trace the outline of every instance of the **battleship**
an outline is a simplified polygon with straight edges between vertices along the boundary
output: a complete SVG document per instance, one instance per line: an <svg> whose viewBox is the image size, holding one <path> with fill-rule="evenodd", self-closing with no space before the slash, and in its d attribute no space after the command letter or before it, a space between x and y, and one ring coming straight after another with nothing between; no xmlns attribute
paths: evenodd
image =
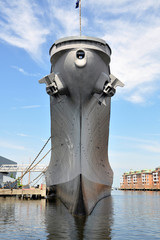
<svg viewBox="0 0 160 240"><path fill-rule="evenodd" d="M111 50L108 44L102 39L91 37L79 36L81 37L67 37L56 41L50 49L51 73L38 81L46 84L46 91L50 96L51 133L51 159L46 174L46 183L49 194L53 193L60 199L73 215L89 215L92 211L97 203L103 198L111 195L111 188L113 180L113 172L109 163L108 156L108 143L109 131L110 113L111 97L115 94L117 86L123 87L123 83L110 73L110 62Z"/></svg>

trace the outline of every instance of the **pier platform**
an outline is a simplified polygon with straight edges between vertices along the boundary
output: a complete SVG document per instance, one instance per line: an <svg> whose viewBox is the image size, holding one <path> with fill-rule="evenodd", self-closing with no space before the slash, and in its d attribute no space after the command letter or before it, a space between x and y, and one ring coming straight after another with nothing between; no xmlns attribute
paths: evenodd
<svg viewBox="0 0 160 240"><path fill-rule="evenodd" d="M0 197L6 197L19 196L17 197L24 199L22 198L38 199L42 198L46 198L46 186L47 185L43 184L38 188L23 189L0 189Z"/></svg>

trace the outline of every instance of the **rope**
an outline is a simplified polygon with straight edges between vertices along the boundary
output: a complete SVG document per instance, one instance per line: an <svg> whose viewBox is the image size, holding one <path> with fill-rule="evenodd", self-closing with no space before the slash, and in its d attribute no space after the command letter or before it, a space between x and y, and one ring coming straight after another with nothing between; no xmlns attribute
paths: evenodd
<svg viewBox="0 0 160 240"><path fill-rule="evenodd" d="M33 164L37 159L41 153L48 143L51 138L50 136L49 138L40 151L32 162L29 166L25 173L24 174L23 176L22 174L21 180L22 178L29 170Z"/></svg>
<svg viewBox="0 0 160 240"><path fill-rule="evenodd" d="M40 173L39 175L31 181L30 182L22 187L25 187L25 186L29 185L34 182L35 180L38 179L40 176L42 177L44 173L47 170L47 167L43 170L43 172ZM39 181L39 180L37 182ZM51 150L51 149L50 149ZM42 176L41 175L42 175Z"/></svg>
<svg viewBox="0 0 160 240"><path fill-rule="evenodd" d="M41 176L42 177L44 173L45 172L41 172L38 176L27 184L22 187L24 187L30 185L32 183ZM37 183L39 181L38 179Z"/></svg>
<svg viewBox="0 0 160 240"><path fill-rule="evenodd" d="M38 160L40 161L36 164L31 168L31 167L33 164L37 159L41 153L48 143L51 138L51 136L50 136L40 151L32 162L22 176L17 178L18 179L14 179L16 180L12 182L7 184L7 185L1 188L0 189L3 189L8 186L15 183L15 185L12 187L15 188L13 187L17 184L15 182L18 180L21 180L30 170L35 168L37 164L39 164L48 154L52 149L52 148L45 154L41 160Z"/></svg>
<svg viewBox="0 0 160 240"><path fill-rule="evenodd" d="M35 186L42 177L43 177L43 175L38 177L40 177L38 180L38 181L35 182L37 183L34 183ZM36 180L35 178L33 182Z"/></svg>
<svg viewBox="0 0 160 240"><path fill-rule="evenodd" d="M38 161L31 169L30 167L29 171L33 169L46 157L52 149L52 148Z"/></svg>

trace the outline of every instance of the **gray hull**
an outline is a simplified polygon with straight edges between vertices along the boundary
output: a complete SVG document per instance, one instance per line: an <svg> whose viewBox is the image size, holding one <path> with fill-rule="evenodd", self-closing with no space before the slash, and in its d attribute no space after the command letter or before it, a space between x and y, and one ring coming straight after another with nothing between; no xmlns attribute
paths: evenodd
<svg viewBox="0 0 160 240"><path fill-rule="evenodd" d="M73 37L59 40L52 47L50 51L52 68L51 74L40 80L40 83L46 82L47 88L47 92L50 96L51 126L51 144L52 148L50 164L46 173L46 182L50 192L54 191L57 195L67 207L72 214L81 215L86 215L90 214L97 202L101 199L110 195L113 178L113 173L108 160L108 144L111 96L115 93L115 87L122 84L119 80L110 75L109 63L111 51L108 45L102 39L83 37L79 38Z"/></svg>

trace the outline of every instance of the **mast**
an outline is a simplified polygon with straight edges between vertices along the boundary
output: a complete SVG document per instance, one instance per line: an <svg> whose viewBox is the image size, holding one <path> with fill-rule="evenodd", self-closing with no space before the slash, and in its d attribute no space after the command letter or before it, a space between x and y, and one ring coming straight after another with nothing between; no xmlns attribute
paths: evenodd
<svg viewBox="0 0 160 240"><path fill-rule="evenodd" d="M80 37L81 35L81 0L79 0L79 16L80 28Z"/></svg>
<svg viewBox="0 0 160 240"><path fill-rule="evenodd" d="M81 0L77 0L76 3L76 8L75 6L76 9L79 8L79 19L80 33L80 37L81 35Z"/></svg>

